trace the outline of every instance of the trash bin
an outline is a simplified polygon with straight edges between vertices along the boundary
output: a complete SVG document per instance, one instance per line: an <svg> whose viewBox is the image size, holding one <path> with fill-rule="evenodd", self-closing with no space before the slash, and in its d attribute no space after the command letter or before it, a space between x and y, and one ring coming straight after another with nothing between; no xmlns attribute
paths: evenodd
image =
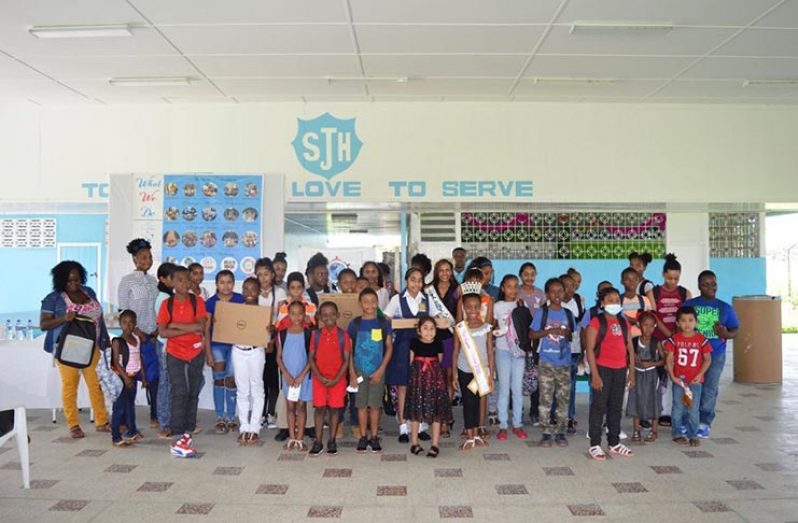
<svg viewBox="0 0 798 523"><path fill-rule="evenodd" d="M767 295L734 296L733 305L740 323L739 335L733 340L734 358L734 382L770 384L782 382L782 344L781 321L781 298Z"/></svg>

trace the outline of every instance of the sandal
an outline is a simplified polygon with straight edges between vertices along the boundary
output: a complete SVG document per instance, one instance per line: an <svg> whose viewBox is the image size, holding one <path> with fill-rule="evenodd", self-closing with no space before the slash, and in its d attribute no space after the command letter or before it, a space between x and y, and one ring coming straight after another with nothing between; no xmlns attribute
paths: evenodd
<svg viewBox="0 0 798 523"><path fill-rule="evenodd" d="M474 440L473 440L476 446L485 447L489 446L487 441L486 441L480 436L475 436Z"/></svg>
<svg viewBox="0 0 798 523"><path fill-rule="evenodd" d="M130 446L133 443L129 440L124 439L117 441L113 442L114 447L122 448Z"/></svg>
<svg viewBox="0 0 798 523"><path fill-rule="evenodd" d="M681 445L687 445L689 444L689 440L684 436L678 436L680 437L673 438L673 442L678 444Z"/></svg>
<svg viewBox="0 0 798 523"><path fill-rule="evenodd" d="M139 432L136 433L131 435L124 438L132 442L136 442L144 440L144 436Z"/></svg>
<svg viewBox="0 0 798 523"><path fill-rule="evenodd" d="M461 451L468 451L474 449L475 445L476 445L475 440L476 439L467 439L462 445L459 449Z"/></svg>
<svg viewBox="0 0 798 523"><path fill-rule="evenodd" d="M257 445L259 440L259 435L256 433L249 433L249 437L248 444L251 445Z"/></svg>
<svg viewBox="0 0 798 523"><path fill-rule="evenodd" d="M298 441L293 439L289 439L284 445L283 448L284 450L289 451L294 450L295 445L299 442Z"/></svg>
<svg viewBox="0 0 798 523"><path fill-rule="evenodd" d="M227 424L224 419L220 418L219 417L216 421L215 426L215 430L216 434L225 434L229 431L228 430Z"/></svg>
<svg viewBox="0 0 798 523"><path fill-rule="evenodd" d="M109 433L111 432L111 427L109 423L105 423L107 424L96 426L96 432L100 432Z"/></svg>
<svg viewBox="0 0 798 523"><path fill-rule="evenodd" d="M437 458L437 457L439 453L439 448L436 446L431 446L430 450L427 452L426 456L429 458Z"/></svg>
<svg viewBox="0 0 798 523"><path fill-rule="evenodd" d="M411 454L416 455L417 455L421 454L424 450L421 446L417 445L413 445L410 449Z"/></svg>
<svg viewBox="0 0 798 523"><path fill-rule="evenodd" d="M644 441L649 443L656 442L658 436L656 431L652 430L650 430L646 436Z"/></svg>
<svg viewBox="0 0 798 523"><path fill-rule="evenodd" d="M84 438L85 437L85 433L84 433L79 425L77 425L71 428L70 429L70 434L71 438L76 439Z"/></svg>
<svg viewBox="0 0 798 523"><path fill-rule="evenodd" d="M596 445L589 448L589 453L591 458L598 461L606 461L606 455L600 445Z"/></svg>
<svg viewBox="0 0 798 523"><path fill-rule="evenodd" d="M483 426L484 427L478 427L477 433L479 437L483 439L487 439L490 437L490 433L489 433L487 428Z"/></svg>
<svg viewBox="0 0 798 523"><path fill-rule="evenodd" d="M695 438L690 438L689 441L689 446L692 447L700 447L701 444L699 439Z"/></svg>
<svg viewBox="0 0 798 523"><path fill-rule="evenodd" d="M229 432L237 432L239 428L239 426L237 422L233 420L229 420L226 425Z"/></svg>
<svg viewBox="0 0 798 523"><path fill-rule="evenodd" d="M240 433L237 438L237 441L239 445L241 445L245 444L245 439L246 433ZM291 450L286 447L288 446L284 446L284 449L289 450Z"/></svg>
<svg viewBox="0 0 798 523"><path fill-rule="evenodd" d="M634 455L634 452L623 444L620 443L610 448L609 449L610 454L615 455L626 457L630 457Z"/></svg>
<svg viewBox="0 0 798 523"><path fill-rule="evenodd" d="M632 434L631 439L630 441L634 443L639 443L642 441L641 432L639 429L635 429Z"/></svg>
<svg viewBox="0 0 798 523"><path fill-rule="evenodd" d="M297 450L300 452L306 452L308 451L308 447L306 443L303 441L298 441L297 444Z"/></svg>

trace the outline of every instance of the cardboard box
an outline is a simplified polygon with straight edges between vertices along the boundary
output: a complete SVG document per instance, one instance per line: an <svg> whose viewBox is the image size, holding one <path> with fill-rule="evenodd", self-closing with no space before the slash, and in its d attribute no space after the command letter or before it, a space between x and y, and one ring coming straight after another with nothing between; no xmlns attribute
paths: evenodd
<svg viewBox="0 0 798 523"><path fill-rule="evenodd" d="M268 328L271 323L272 308L219 301L216 305L215 312L213 316L213 334L212 341L222 343L228 343L246 346L266 346L269 340Z"/></svg>
<svg viewBox="0 0 798 523"><path fill-rule="evenodd" d="M400 319L394 318L391 319L392 325L392 330L411 329L416 329L418 322L418 318ZM450 322L447 318L439 317L435 317L435 322L438 329L448 329L450 326Z"/></svg>
<svg viewBox="0 0 798 523"><path fill-rule="evenodd" d="M343 329L347 329L350 322L353 318L362 315L362 310L359 303L359 298L358 294L325 293L319 295L319 299L320 305L326 302L332 302L336 304L339 313L338 326Z"/></svg>

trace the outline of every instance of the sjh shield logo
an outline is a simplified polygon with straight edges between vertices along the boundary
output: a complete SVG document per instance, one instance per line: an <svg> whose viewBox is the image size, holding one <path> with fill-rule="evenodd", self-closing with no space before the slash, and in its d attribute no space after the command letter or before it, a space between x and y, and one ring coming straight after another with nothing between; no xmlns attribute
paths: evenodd
<svg viewBox="0 0 798 523"><path fill-rule="evenodd" d="M338 119L329 113L325 113L320 116L311 120L298 119L297 135L292 143L298 160L305 170L323 177L329 179L349 168L357 158L362 144L355 131L355 118L349 119Z"/></svg>

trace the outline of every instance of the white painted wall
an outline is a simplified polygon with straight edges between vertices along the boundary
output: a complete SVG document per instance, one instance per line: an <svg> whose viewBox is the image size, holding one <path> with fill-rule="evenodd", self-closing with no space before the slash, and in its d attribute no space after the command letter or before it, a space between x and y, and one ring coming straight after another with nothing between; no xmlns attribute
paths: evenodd
<svg viewBox="0 0 798 523"><path fill-rule="evenodd" d="M357 117L357 133L364 144L357 162L334 181L362 181L364 201L384 201L393 199L386 186L387 180L425 180L434 187L442 180L533 180L536 188L533 201L548 202L791 202L798 201L798 146L798 108L784 106L658 105L603 104L439 103L313 104L134 106L49 109L17 106L0 108L0 175L5 182L1 200L30 201L81 201L87 198L81 183L106 181L107 173L199 171L232 172L267 172L285 174L288 183L323 179L301 170L291 145L297 130L297 118L313 118L327 111L341 118Z"/></svg>

